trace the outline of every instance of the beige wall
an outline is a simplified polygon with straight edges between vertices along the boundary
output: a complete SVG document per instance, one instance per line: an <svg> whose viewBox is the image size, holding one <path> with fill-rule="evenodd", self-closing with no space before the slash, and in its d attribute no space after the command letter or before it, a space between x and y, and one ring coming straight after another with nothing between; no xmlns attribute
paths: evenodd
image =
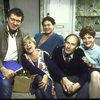
<svg viewBox="0 0 100 100"><path fill-rule="evenodd" d="M96 37L95 41L97 45L98 44L100 47L100 37Z"/></svg>

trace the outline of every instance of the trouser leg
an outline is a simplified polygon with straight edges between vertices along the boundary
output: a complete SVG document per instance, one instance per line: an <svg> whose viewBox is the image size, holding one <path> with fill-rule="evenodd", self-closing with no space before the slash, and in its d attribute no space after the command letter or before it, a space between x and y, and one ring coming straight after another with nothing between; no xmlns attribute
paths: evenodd
<svg viewBox="0 0 100 100"><path fill-rule="evenodd" d="M77 98L89 98L89 83L87 81L78 91L76 97Z"/></svg>
<svg viewBox="0 0 100 100"><path fill-rule="evenodd" d="M2 98L11 99L12 93L13 79L12 78L10 79L0 79L0 98Z"/></svg>
<svg viewBox="0 0 100 100"><path fill-rule="evenodd" d="M39 86L39 82L43 81L42 80L42 76L38 75L37 75L34 80L32 84L33 91L34 89L35 91L36 98L53 98L52 91L52 82L53 81L49 80L49 85L45 91L44 92L44 88L40 88ZM38 93L39 93L39 94L38 95ZM39 97L39 95L40 95L40 96Z"/></svg>
<svg viewBox="0 0 100 100"><path fill-rule="evenodd" d="M55 82L54 85L57 97L58 98L66 98L65 94L64 93L62 85L58 82Z"/></svg>

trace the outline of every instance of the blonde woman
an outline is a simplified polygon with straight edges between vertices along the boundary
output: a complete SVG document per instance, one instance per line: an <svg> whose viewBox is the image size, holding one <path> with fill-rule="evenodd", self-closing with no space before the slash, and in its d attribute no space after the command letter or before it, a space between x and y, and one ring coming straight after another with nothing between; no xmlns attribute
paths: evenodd
<svg viewBox="0 0 100 100"><path fill-rule="evenodd" d="M36 48L36 42L32 37L28 36L26 36L23 40L24 48L26 53L22 56L22 63L25 68L32 74L36 74L36 76L33 82L31 87L32 87L36 96L36 98L53 98L52 91L52 79L49 72L51 72L55 75L59 77L60 80L63 76L64 76L56 66L51 60L49 57L49 54L44 51L41 50ZM55 68L56 70L56 71L54 70ZM52 67L53 65L53 69Z"/></svg>

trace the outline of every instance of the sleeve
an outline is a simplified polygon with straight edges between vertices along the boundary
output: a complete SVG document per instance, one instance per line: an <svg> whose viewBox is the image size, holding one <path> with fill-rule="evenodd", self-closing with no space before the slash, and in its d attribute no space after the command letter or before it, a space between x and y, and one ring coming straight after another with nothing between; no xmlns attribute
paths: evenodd
<svg viewBox="0 0 100 100"><path fill-rule="evenodd" d="M96 68L99 68L100 70L100 55L99 53L97 60Z"/></svg>
<svg viewBox="0 0 100 100"><path fill-rule="evenodd" d="M25 54L24 56L23 54L21 59L23 68L24 68L30 72L30 74L38 74L43 76L45 73L35 66L33 66L31 62L30 62L26 59Z"/></svg>
<svg viewBox="0 0 100 100"><path fill-rule="evenodd" d="M34 37L35 41L38 43L40 40L42 36L42 33L36 33L36 35Z"/></svg>
<svg viewBox="0 0 100 100"><path fill-rule="evenodd" d="M0 69L3 65L1 59L0 61Z"/></svg>
<svg viewBox="0 0 100 100"><path fill-rule="evenodd" d="M81 51L78 51L78 54L81 55L77 57L79 57L78 60L79 58L79 63L80 69L77 70L81 71L78 73L80 73L79 77L79 81L78 81L82 87L88 79L88 76L89 72L87 64L82 60L82 57L86 54L84 54L83 50L79 50Z"/></svg>
<svg viewBox="0 0 100 100"><path fill-rule="evenodd" d="M64 40L63 36L59 35L57 39L58 39L58 47L65 45L64 44Z"/></svg>
<svg viewBox="0 0 100 100"><path fill-rule="evenodd" d="M53 74L54 74L56 78L59 77L57 78L62 79L62 77L66 77L65 76L61 70L59 68L50 58L45 52L44 54L44 59L49 71Z"/></svg>
<svg viewBox="0 0 100 100"><path fill-rule="evenodd" d="M51 57L53 61L57 64L58 62L58 58L57 57L59 56L57 56L59 52L57 52L57 49L58 47L54 49L52 55L52 57Z"/></svg>

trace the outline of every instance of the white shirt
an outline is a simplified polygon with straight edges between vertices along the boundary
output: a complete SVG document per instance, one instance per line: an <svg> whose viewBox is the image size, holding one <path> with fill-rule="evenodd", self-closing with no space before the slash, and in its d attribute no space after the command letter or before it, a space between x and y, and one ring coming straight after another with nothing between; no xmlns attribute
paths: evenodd
<svg viewBox="0 0 100 100"><path fill-rule="evenodd" d="M18 56L17 51L16 38L16 36L12 37L11 36L8 32L8 48L4 61L15 60L17 60L18 57L17 54Z"/></svg>

